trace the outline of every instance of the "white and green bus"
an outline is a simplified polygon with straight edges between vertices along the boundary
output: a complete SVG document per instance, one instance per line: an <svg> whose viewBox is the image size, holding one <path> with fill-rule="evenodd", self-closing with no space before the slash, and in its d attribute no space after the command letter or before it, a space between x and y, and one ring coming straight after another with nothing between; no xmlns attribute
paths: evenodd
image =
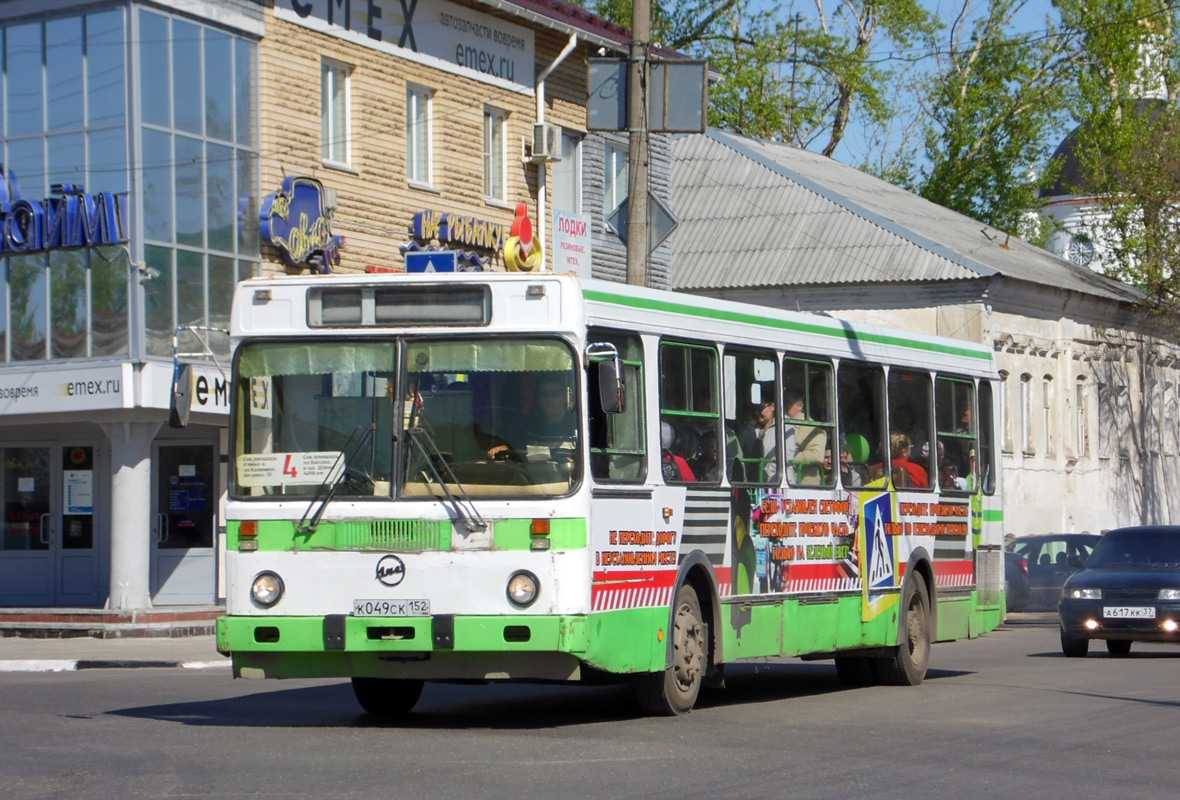
<svg viewBox="0 0 1180 800"><path fill-rule="evenodd" d="M702 687L722 686L726 663L768 656L834 660L839 677L851 684L919 684L926 673L932 643L980 635L1000 624L1003 605L1002 509L995 456L997 373L991 353L981 345L747 305L552 274L463 273L274 278L240 283L232 312L233 371L226 566L226 615L218 623L218 648L232 657L235 676L253 678L350 677L359 704L371 714L402 715L416 705L425 681L630 681L645 712L670 715L691 711Z"/></svg>

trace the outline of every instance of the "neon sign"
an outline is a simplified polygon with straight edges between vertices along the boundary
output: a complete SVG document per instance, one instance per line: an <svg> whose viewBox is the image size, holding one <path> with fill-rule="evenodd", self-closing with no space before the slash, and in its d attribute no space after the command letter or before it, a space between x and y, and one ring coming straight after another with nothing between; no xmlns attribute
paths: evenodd
<svg viewBox="0 0 1180 800"><path fill-rule="evenodd" d="M21 199L17 175L0 164L0 256L24 255L54 250L74 249L123 243L128 241L124 223L124 206L120 195L108 192L94 194L86 193L80 185L66 184L53 184L52 193L60 196L39 201Z"/></svg>
<svg viewBox="0 0 1180 800"><path fill-rule="evenodd" d="M325 190L321 182L313 178L288 176L283 181L280 191L267 196L263 203L260 216L262 238L276 247L286 263L293 267L310 268L313 273L330 273L332 266L339 263L341 249L344 245L344 239L331 233L332 209L324 207Z"/></svg>

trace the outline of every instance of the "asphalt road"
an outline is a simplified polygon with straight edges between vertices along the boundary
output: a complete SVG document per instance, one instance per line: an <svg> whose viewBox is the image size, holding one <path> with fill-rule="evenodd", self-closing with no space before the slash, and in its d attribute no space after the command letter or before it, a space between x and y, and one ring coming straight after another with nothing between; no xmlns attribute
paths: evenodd
<svg viewBox="0 0 1180 800"><path fill-rule="evenodd" d="M410 723L383 726L360 711L346 682L234 682L224 670L135 669L48 673L0 673L0 797L11 798L481 798L954 798L1157 798L1171 796L1180 782L1180 761L1176 757L1180 648L1137 645L1128 659L1109 658L1100 644L1086 660L1061 658L1054 627L1024 625L1003 628L982 639L935 646L928 680L920 687L843 688L829 662L768 662L731 667L727 690L709 695L687 718L653 719L638 716L627 690L615 687L429 685Z"/></svg>

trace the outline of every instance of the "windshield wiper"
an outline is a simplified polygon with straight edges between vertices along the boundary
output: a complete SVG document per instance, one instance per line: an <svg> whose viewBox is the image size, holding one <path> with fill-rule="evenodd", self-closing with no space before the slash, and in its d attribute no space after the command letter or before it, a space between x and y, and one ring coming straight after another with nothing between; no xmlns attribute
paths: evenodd
<svg viewBox="0 0 1180 800"><path fill-rule="evenodd" d="M376 422L365 425L358 425L342 449L339 455L315 493L296 529L298 533L313 533L317 528L320 520L327 506L334 497L347 475L354 458L374 434L376 427ZM347 452L350 444L363 432L363 434L356 443L351 452ZM342 466L333 480L332 476L337 465ZM316 509L312 515L312 508Z"/></svg>
<svg viewBox="0 0 1180 800"><path fill-rule="evenodd" d="M442 455L433 439L424 427L406 427L406 436L418 449L433 478L439 485L456 516L461 519L469 533L486 531L489 525L478 512L450 465ZM439 469L439 463L463 499L457 498L450 490ZM429 452L423 442L423 438L430 448Z"/></svg>

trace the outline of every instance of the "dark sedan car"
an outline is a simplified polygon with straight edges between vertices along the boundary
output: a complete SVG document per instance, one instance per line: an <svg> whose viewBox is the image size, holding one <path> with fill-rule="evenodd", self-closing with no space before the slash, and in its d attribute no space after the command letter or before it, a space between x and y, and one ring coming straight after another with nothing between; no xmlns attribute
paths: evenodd
<svg viewBox="0 0 1180 800"><path fill-rule="evenodd" d="M1062 585L1068 577L1079 569L1088 557L1100 538L1098 534L1082 533L1053 533L1026 536L1015 539L1006 546L1007 551L1024 557L1027 563L1027 575L1008 574L1009 594L1013 594L1015 586L1017 598L1023 593L1026 598L1023 603L1014 606L1010 599L1008 611L1056 611Z"/></svg>
<svg viewBox="0 0 1180 800"><path fill-rule="evenodd" d="M1027 609L1030 595L1029 574L1027 559L1022 555L1007 549L1004 554L1005 560L1005 579L1007 584L1006 601L1006 608L1007 612L1023 611Z"/></svg>
<svg viewBox="0 0 1180 800"><path fill-rule="evenodd" d="M1091 639L1103 639L1111 655L1120 656L1128 654L1133 641L1180 642L1180 526L1145 526L1115 529L1104 533L1082 570L1069 577L1062 590L1059 611L1062 652L1069 657L1085 657Z"/></svg>

